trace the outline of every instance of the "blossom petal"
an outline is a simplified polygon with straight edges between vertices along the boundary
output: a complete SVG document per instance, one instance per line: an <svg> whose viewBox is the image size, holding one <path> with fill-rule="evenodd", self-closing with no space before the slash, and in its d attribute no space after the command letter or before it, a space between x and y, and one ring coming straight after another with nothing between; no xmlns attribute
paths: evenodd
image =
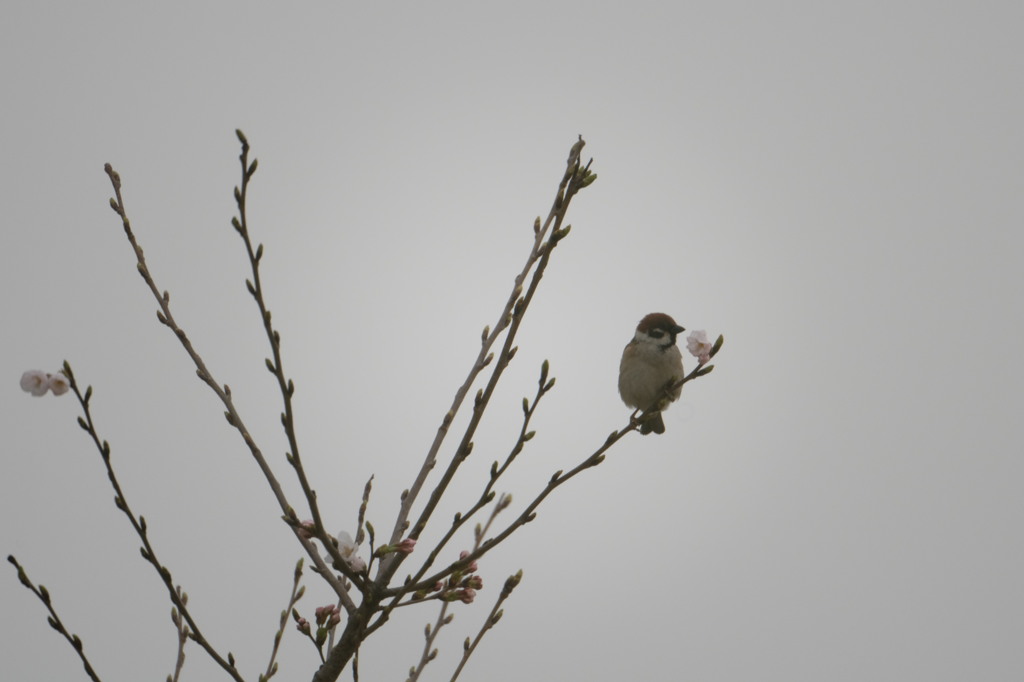
<svg viewBox="0 0 1024 682"><path fill-rule="evenodd" d="M690 353L702 362L706 362L710 360L710 352L713 345L707 338L707 334L705 330L695 330L687 337L687 348Z"/></svg>
<svg viewBox="0 0 1024 682"><path fill-rule="evenodd" d="M30 370L23 373L20 381L20 385L23 390L30 393L34 396L39 397L45 394L50 388L46 372L39 370Z"/></svg>
<svg viewBox="0 0 1024 682"><path fill-rule="evenodd" d="M68 379L63 373L59 372L48 376L48 388L52 391L55 396L61 396L69 390L70 386Z"/></svg>

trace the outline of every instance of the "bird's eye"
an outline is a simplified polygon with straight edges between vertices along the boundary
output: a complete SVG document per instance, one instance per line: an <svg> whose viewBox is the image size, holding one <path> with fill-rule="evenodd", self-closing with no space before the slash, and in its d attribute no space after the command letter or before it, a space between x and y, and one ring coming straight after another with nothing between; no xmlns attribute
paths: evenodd
<svg viewBox="0 0 1024 682"><path fill-rule="evenodd" d="M664 336L664 332L658 329L654 329L649 332L649 335L653 338L659 339Z"/></svg>

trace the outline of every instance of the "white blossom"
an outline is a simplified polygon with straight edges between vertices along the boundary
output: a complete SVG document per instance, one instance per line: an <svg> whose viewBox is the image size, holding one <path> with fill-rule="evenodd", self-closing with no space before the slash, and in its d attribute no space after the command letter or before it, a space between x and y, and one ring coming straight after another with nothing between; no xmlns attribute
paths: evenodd
<svg viewBox="0 0 1024 682"><path fill-rule="evenodd" d="M687 347L690 353L697 358L702 363L707 363L710 359L710 353L713 344L708 340L706 331L702 330L692 331L687 340Z"/></svg>
<svg viewBox="0 0 1024 682"><path fill-rule="evenodd" d="M366 570L366 565L364 561L356 555L358 547L353 540L350 534L345 531L340 531L337 536L338 548L342 557L352 570L359 572Z"/></svg>
<svg viewBox="0 0 1024 682"><path fill-rule="evenodd" d="M61 396L69 390L70 386L68 379L63 373L58 372L57 374L48 375L48 386L55 396Z"/></svg>
<svg viewBox="0 0 1024 682"><path fill-rule="evenodd" d="M23 390L30 393L34 396L39 397L45 395L51 387L49 382L47 373L40 370L30 370L23 373L20 381L20 385Z"/></svg>

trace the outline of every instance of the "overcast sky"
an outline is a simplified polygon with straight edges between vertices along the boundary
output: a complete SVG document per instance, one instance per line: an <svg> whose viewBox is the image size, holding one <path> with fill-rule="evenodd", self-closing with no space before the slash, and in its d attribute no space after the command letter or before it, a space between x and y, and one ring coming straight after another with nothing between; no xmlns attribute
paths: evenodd
<svg viewBox="0 0 1024 682"><path fill-rule="evenodd" d="M162 679L173 670L176 643L166 593L120 512L72 396L33 398L17 387L24 369L57 370L65 358L94 390L93 413L126 491L208 638L253 681L264 667L300 552L254 462L173 336L161 325L109 200L105 161L122 173L127 208L158 284L219 382L226 383L296 506L302 499L288 467L258 314L244 287L248 263L231 223L240 127L260 162L248 209L253 238L265 244L264 283L295 392L300 447L330 529L353 530L363 484L376 475L368 519L388 529L438 426L530 249L533 218L547 212L569 148L581 133L599 178L571 206L572 235L557 250L522 330L517 354L427 543L480 492L490 463L509 450L543 358L559 381L534 420L538 433L502 485L521 510L556 470L572 468L628 419L615 389L619 354L644 313L666 311L687 327L727 337L713 374L687 386L661 437L632 435L542 505L537 520L479 563L485 586L472 606L458 605L423 680L448 680L465 636L476 633L507 575L523 568L525 579L460 679L492 682L1013 680L1024 676L1024 574L1021 352L1024 6L1011 2L565 3L33 3L7 2L2 23L0 312L2 316L0 546L45 586L105 681ZM21 681L86 679L74 651L47 626L44 609L6 566L0 578L0 678ZM418 659L434 606L404 609L361 650L361 679L400 682ZM309 680L319 659L289 624L278 679ZM224 678L194 645L182 679ZM309 574L304 614L331 595Z"/></svg>

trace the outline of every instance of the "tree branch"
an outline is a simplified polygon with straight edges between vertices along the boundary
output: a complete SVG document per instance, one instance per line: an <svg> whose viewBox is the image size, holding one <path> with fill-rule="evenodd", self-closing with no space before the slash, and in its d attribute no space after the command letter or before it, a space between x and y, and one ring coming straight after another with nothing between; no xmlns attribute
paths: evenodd
<svg viewBox="0 0 1024 682"><path fill-rule="evenodd" d="M296 604L304 595L305 587L300 585L303 565L303 559L299 558L294 571L293 585L287 608L281 612L278 630L275 634L271 656L264 674L260 675L259 682L265 682L273 677L279 669L275 659L290 615Z"/></svg>
<svg viewBox="0 0 1024 682"><path fill-rule="evenodd" d="M543 228L535 221L535 243L525 268L518 277L499 324L499 328L508 327L504 344L486 388L479 391L475 400L473 415L449 465L439 481L409 535L416 540L424 530L429 519L459 467L472 450L472 438L499 380L518 348L513 346L516 334L543 275L555 247L569 232L571 226L561 227L566 212L572 199L578 191L592 183L596 176L589 171L590 163L581 168L579 153L585 143L581 138L572 146L564 174L547 220ZM382 564L375 581L378 587L386 586L397 570L405 555L396 555ZM485 335L481 354L492 345L500 328L489 336ZM435 458L430 454L421 472L422 478L434 466ZM522 296L522 283L532 268L533 274L526 295ZM398 536L407 524L401 513L395 528ZM444 433L457 410L457 406L445 416ZM406 512L412 492L403 499L402 512ZM444 434L440 432L434 442L439 449ZM467 389L476 374L472 372L463 388ZM489 363L492 356L487 355L479 369ZM540 242L550 226L551 231L546 241ZM431 452L436 454L436 449L432 447Z"/></svg>
<svg viewBox="0 0 1024 682"><path fill-rule="evenodd" d="M281 421L290 449L286 456L287 461L294 469L308 503L315 526L317 536L335 559L340 561L340 556L335 556L322 520L315 492L308 481L299 453L292 400L295 389L294 382L285 375L281 351L280 334L273 326L270 311L266 305L259 267L264 253L262 243L254 248L250 236L247 219L246 204L249 183L257 170L258 160L248 161L250 147L246 137L240 129L235 131L241 145L240 163L242 171L241 184L235 187L234 193L239 215L232 219L232 225L243 240L250 265L252 278L246 280L246 286L257 305L273 357L266 360L267 369L275 376L283 402L284 411L281 415ZM363 581L354 573L350 576L343 570L358 586Z"/></svg>
<svg viewBox="0 0 1024 682"><path fill-rule="evenodd" d="M235 666L232 654L228 653L227 659L223 658L201 632L186 605L187 597L183 598L183 592L174 585L170 571L159 560L149 539L147 525L144 517L135 515L128 503L112 465L111 460L111 449L109 443L98 436L91 413L90 402L92 394L91 385L82 393L69 363L64 362L63 372L68 379L70 387L78 399L85 417L78 417L79 426L88 433L98 450L104 463L111 484L115 492L115 504L125 515L144 545L140 549L143 558L154 567L167 589L171 602L188 624L191 631L189 636L206 651L210 657L238 682L242 682L242 678Z"/></svg>
<svg viewBox="0 0 1024 682"><path fill-rule="evenodd" d="M86 672L94 682L102 682L88 660L84 652L84 646L81 640L77 635L69 633L63 624L52 604L50 594L43 585L36 586L32 583L24 569L13 555L9 555L8 560L17 570L19 581L39 598L47 608L50 614L47 619L52 628L61 634L71 645L79 656Z"/></svg>
<svg viewBox="0 0 1024 682"><path fill-rule="evenodd" d="M284 514L285 520L298 536L297 528L300 522L261 450L256 444L235 406L228 386L219 384L215 379L202 358L194 348L183 329L176 323L169 306L169 291L160 292L147 266L143 251L132 230L122 197L120 176L109 163L104 167L111 181L116 196L110 200L111 207L121 219L123 228L137 258L137 269L159 305L157 319L174 333L196 368L197 376L210 387L226 409L225 416L229 424L237 430L260 468ZM321 573L349 610L354 610L355 606L341 583L329 569ZM300 536L300 542L319 568L325 564L311 543L305 542ZM328 542L325 547L335 561L344 564L333 545Z"/></svg>
<svg viewBox="0 0 1024 682"><path fill-rule="evenodd" d="M492 628L499 621L503 614L502 605L522 579L522 570L507 578L499 597L478 633L472 641L467 637L464 644L462 657L452 677L450 682L455 682L461 673L472 654L476 649L486 632Z"/></svg>
<svg viewBox="0 0 1024 682"><path fill-rule="evenodd" d="M397 543L408 526L408 518L412 507L429 473L436 464L437 455L453 421L477 376L489 362L490 350L498 337L511 322L513 310L519 298L526 278L541 256L542 244L554 224L554 233L558 232L572 196L579 190L593 182L597 176L589 172L589 162L583 170L584 174L580 175L580 153L585 144L581 136L571 148L563 177L551 209L542 226L539 217L534 225L534 243L529 256L521 272L516 276L513 288L493 328L485 327L481 341L481 348L464 382L457 391L450 407L444 416L419 472L407 493L403 494L401 507L393 530L390 544ZM570 181L577 177L575 184L570 187Z"/></svg>

